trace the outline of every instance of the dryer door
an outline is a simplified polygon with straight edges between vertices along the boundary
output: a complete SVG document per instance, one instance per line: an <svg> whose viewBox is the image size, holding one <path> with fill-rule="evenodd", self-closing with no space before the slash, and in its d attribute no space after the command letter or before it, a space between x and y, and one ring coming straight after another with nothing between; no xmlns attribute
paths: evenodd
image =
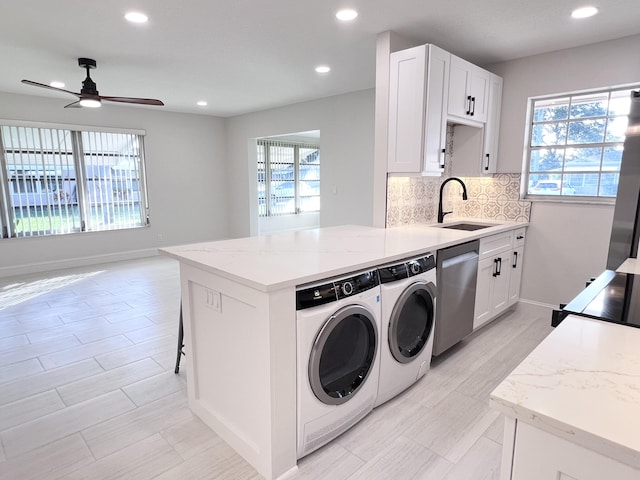
<svg viewBox="0 0 640 480"><path fill-rule="evenodd" d="M339 310L324 323L316 338L310 354L308 373L311 388L317 398L325 404L334 405L343 404L352 398L366 381L372 369L377 353L377 338L378 334L374 315L367 309L359 305L349 305Z"/></svg>
<svg viewBox="0 0 640 480"><path fill-rule="evenodd" d="M421 352L428 341L434 327L435 311L436 287L432 282L419 282L412 284L404 290L394 306L389 323L388 337L390 350L394 358L400 363L409 363Z"/></svg>

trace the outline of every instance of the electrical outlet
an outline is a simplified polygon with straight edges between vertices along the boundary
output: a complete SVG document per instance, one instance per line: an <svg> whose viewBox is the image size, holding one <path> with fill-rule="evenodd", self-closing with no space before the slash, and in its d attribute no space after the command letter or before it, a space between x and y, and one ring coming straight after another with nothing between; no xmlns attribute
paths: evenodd
<svg viewBox="0 0 640 480"><path fill-rule="evenodd" d="M164 237L162 233L159 233L157 236L159 244L160 243L162 243L164 241Z"/></svg>
<svg viewBox="0 0 640 480"><path fill-rule="evenodd" d="M215 291L208 289L206 291L207 297L206 302L208 307L214 310L214 311L221 312L221 296L220 292Z"/></svg>

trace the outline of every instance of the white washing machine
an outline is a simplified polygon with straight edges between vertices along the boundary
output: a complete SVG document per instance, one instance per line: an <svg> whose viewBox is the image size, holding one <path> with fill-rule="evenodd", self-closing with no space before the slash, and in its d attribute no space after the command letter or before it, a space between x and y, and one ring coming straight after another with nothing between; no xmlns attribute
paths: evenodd
<svg viewBox="0 0 640 480"><path fill-rule="evenodd" d="M426 373L430 367L434 339L436 304L436 267L435 256L430 253L419 257L379 267L381 287L381 305L382 309L381 332L380 375L377 400L375 406L382 404L394 397L412 385Z"/></svg>
<svg viewBox="0 0 640 480"><path fill-rule="evenodd" d="M301 458L333 439L357 423L373 409L378 391L380 314L380 290L378 273L375 269L300 287L296 291L297 325L297 457Z"/></svg>

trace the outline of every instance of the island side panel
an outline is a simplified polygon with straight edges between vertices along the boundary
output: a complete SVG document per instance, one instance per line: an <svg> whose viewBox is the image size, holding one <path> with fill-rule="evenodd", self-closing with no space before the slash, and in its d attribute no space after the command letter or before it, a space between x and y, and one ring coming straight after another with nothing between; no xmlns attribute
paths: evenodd
<svg viewBox="0 0 640 480"><path fill-rule="evenodd" d="M189 407L198 416L267 479L274 479L296 468L296 430L295 391L296 373L295 340L295 291L293 287L269 293L259 291L181 262L181 278Z"/></svg>

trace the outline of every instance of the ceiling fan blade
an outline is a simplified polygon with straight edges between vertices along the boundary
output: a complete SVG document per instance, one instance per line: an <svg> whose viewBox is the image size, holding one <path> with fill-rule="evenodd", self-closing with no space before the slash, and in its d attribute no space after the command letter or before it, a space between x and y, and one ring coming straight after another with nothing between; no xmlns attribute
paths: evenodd
<svg viewBox="0 0 640 480"><path fill-rule="evenodd" d="M82 108L80 104L80 100L76 101L64 106L64 108Z"/></svg>
<svg viewBox="0 0 640 480"><path fill-rule="evenodd" d="M55 87L45 84L23 79L21 82L28 85L40 87L49 89L66 93L78 96L81 94L64 89Z"/></svg>
<svg viewBox="0 0 640 480"><path fill-rule="evenodd" d="M164 106L164 103L162 101L155 99L142 98L124 97L104 96L100 96L100 99L107 101L123 103L137 104L159 106Z"/></svg>

